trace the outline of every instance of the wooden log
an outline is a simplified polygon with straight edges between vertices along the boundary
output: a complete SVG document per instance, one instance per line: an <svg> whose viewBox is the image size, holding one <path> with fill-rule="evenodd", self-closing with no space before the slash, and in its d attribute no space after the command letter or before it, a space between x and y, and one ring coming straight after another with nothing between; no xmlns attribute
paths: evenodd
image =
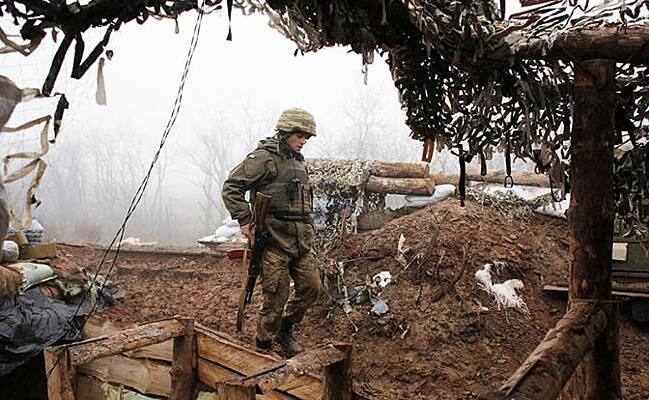
<svg viewBox="0 0 649 400"><path fill-rule="evenodd" d="M621 29L617 26L602 26L589 29L567 31L559 34L554 38L552 47L548 49L544 44L545 40L537 38L524 38L516 42L516 56L528 59L535 59L550 58L570 60L608 59L623 63L640 63L645 64L649 63L649 48L646 44L646 39L649 35L649 29L645 27L632 27Z"/></svg>
<svg viewBox="0 0 649 400"><path fill-rule="evenodd" d="M104 357L118 354L148 345L160 343L185 334L187 329L177 319L170 319L140 326L135 328L129 329L110 335L98 337L75 343L67 346L69 350L72 364L76 366Z"/></svg>
<svg viewBox="0 0 649 400"><path fill-rule="evenodd" d="M600 300L606 303L611 299L611 265L614 211L612 186L613 180L613 143L615 135L615 62L608 60L594 60L580 63L574 67L575 74L574 93L574 117L571 145L572 150L571 163L572 189L569 219L570 223L571 243L569 256L570 264L569 290L571 302L586 299ZM617 311L609 302L607 330L597 339L593 351L576 371L574 381L567 390L567 398L590 399L621 399Z"/></svg>
<svg viewBox="0 0 649 400"><path fill-rule="evenodd" d="M171 400L178 400L191 399L193 392L193 383L194 379L193 368L194 352L193 329L193 320L185 318L177 318L178 322L184 327L184 335L178 336L173 339L173 359L171 369Z"/></svg>
<svg viewBox="0 0 649 400"><path fill-rule="evenodd" d="M582 302L576 303L545 337L526 360L498 391L484 395L480 398L486 400L512 400L516 399L539 400L556 399L584 356L594 345L597 338L605 329L607 325L607 316L602 307L595 304Z"/></svg>
<svg viewBox="0 0 649 400"><path fill-rule="evenodd" d="M368 192L385 193L412 195L423 195L428 196L433 194L435 189L435 182L432 177L426 178L389 178L373 176L370 176L366 184L366 189Z"/></svg>
<svg viewBox="0 0 649 400"><path fill-rule="evenodd" d="M327 365L323 369L322 399L327 400L352 400L353 396L352 379L352 360L351 356L352 348L352 344L341 344L335 344L336 349L344 353L345 357L340 361Z"/></svg>
<svg viewBox="0 0 649 400"><path fill-rule="evenodd" d="M549 179L545 174L537 174L529 172L512 172L512 178L515 185L542 187L550 187ZM485 176L480 175L479 171L474 171L468 170L466 177L467 181L492 183L497 184L504 184L504 182L506 175L505 171L497 171L489 173ZM433 174L431 176L436 184L449 184L458 185L459 179L459 175Z"/></svg>
<svg viewBox="0 0 649 400"><path fill-rule="evenodd" d="M161 343L150 345L132 350L124 353L126 356L134 358L143 358L171 362L173 359L173 340L168 340ZM83 333L85 338L95 338L101 336L107 336L124 330L109 321L97 321L91 318L83 327Z"/></svg>
<svg viewBox="0 0 649 400"><path fill-rule="evenodd" d="M69 351L65 348L46 348L44 352L45 368L45 372L47 379L48 400L74 400L76 397L76 386L75 388L76 372L72 364Z"/></svg>
<svg viewBox="0 0 649 400"><path fill-rule="evenodd" d="M393 162L395 163L377 161L373 161L370 167L370 174L376 176L381 177L404 178L425 178L429 176L430 164L426 163L411 163Z"/></svg>
<svg viewBox="0 0 649 400"><path fill-rule="evenodd" d="M82 373L104 381L132 388L141 393L165 397L169 397L171 393L171 384L170 365L153 361L141 359L133 359L121 355L99 358L84 365L79 366L77 370Z"/></svg>

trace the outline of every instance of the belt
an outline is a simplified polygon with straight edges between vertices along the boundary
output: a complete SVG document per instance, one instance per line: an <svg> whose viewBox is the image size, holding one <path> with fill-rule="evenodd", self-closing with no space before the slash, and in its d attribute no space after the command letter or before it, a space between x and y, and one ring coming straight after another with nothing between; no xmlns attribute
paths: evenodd
<svg viewBox="0 0 649 400"><path fill-rule="evenodd" d="M305 222L309 219L309 215L284 215L272 214L273 217L281 221L296 221Z"/></svg>

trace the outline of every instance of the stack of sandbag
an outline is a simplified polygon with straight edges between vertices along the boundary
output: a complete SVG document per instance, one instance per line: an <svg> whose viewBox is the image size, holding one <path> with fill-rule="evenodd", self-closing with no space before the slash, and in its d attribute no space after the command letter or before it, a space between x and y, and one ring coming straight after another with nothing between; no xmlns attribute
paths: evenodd
<svg viewBox="0 0 649 400"><path fill-rule="evenodd" d="M410 195L405 196L406 206L413 207L422 207L428 204L435 203L443 200L447 198L455 195L456 187L450 184L436 185L434 194L426 196Z"/></svg>
<svg viewBox="0 0 649 400"><path fill-rule="evenodd" d="M433 179L429 174L429 163L395 163L375 161L370 166L370 173L365 187L367 192L383 193L422 196L430 196L434 194L435 190L435 183Z"/></svg>

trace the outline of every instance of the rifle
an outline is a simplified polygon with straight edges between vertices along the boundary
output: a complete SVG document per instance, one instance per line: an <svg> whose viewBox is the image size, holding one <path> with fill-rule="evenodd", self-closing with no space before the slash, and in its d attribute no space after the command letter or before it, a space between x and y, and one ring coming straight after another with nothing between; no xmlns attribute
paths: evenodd
<svg viewBox="0 0 649 400"><path fill-rule="evenodd" d="M236 328L238 333L242 331L245 308L251 301L257 278L261 270L261 264L265 247L267 243L267 238L265 234L266 219L271 198L272 197L256 191L255 197L251 230L254 235L252 243L248 243L249 250L245 250L242 260L242 278L237 315ZM245 260L249 260L247 267Z"/></svg>

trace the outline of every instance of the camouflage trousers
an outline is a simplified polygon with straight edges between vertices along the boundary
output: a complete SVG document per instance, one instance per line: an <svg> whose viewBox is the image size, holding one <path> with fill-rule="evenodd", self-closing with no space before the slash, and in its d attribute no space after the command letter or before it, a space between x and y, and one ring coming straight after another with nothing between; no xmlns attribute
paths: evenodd
<svg viewBox="0 0 649 400"><path fill-rule="evenodd" d="M272 341L279 330L283 318L293 324L299 323L303 318L306 311L316 300L320 291L321 283L313 252L308 253L297 259L291 258L287 253L269 245L264 252L261 273L263 293L263 304L258 314L257 327L257 340L264 341ZM294 284L294 295L288 302L290 291L290 281L292 277Z"/></svg>

